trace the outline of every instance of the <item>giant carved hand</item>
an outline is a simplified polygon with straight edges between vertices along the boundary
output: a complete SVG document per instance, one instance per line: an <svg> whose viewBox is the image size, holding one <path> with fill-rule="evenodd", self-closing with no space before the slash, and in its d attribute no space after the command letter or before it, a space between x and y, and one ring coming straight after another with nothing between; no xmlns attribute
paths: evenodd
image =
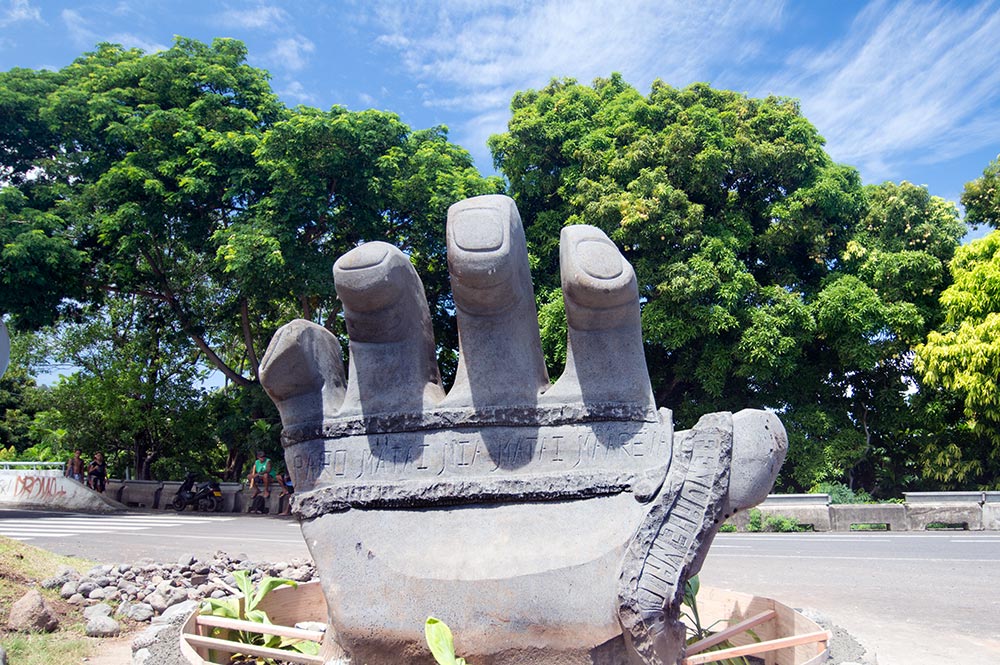
<svg viewBox="0 0 1000 665"><path fill-rule="evenodd" d="M458 202L449 211L446 241L461 345L456 381L447 395L441 386L428 310L421 283L408 258L392 245L374 241L348 252L334 264L337 293L343 302L350 342L347 378L336 337L308 321L294 321L277 332L262 363L261 380L282 415L287 462L299 491L296 509L321 576L339 643L361 663L400 662L400 650L419 650L422 618L434 613L453 626L461 649L477 663L566 662L675 663L683 654L683 629L677 618L685 580L697 571L720 522L728 515L764 500L787 449L784 431L775 415L759 411L709 414L688 431L674 433L670 411L655 407L643 353L638 292L634 270L604 233L591 226L564 227L560 241L561 276L568 324L567 363L563 375L551 385L544 366L522 224L512 199L489 195Z"/></svg>

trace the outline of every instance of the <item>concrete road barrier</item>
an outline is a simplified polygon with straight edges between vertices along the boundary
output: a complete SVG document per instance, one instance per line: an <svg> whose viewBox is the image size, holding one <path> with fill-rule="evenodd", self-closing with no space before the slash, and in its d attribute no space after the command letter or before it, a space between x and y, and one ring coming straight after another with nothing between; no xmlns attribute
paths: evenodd
<svg viewBox="0 0 1000 665"><path fill-rule="evenodd" d="M987 491L983 493L982 518L982 525L984 530L1000 530L1000 491Z"/></svg>
<svg viewBox="0 0 1000 665"><path fill-rule="evenodd" d="M911 530L926 530L930 524L942 524L950 526L959 526L967 530L983 530L983 520L984 492L918 492L904 493L908 525Z"/></svg>
<svg viewBox="0 0 1000 665"><path fill-rule="evenodd" d="M157 507L164 483L157 481L127 480L124 484L121 494L121 503L131 507L139 507L153 509Z"/></svg>
<svg viewBox="0 0 1000 665"><path fill-rule="evenodd" d="M833 504L829 506L833 531L850 531L853 525L885 525L886 529L892 531L908 531L908 525L905 506L901 504Z"/></svg>
<svg viewBox="0 0 1000 665"><path fill-rule="evenodd" d="M832 527L829 507L830 503L830 498L828 494L785 494L781 495L769 495L765 501L758 506L763 516L782 516L794 519L798 524L812 526L814 531L830 531Z"/></svg>

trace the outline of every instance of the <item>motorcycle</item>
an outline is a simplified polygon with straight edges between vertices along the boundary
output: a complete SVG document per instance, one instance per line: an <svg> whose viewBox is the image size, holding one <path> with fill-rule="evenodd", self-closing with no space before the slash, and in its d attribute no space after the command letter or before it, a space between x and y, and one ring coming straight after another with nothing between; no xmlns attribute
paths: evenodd
<svg viewBox="0 0 1000 665"><path fill-rule="evenodd" d="M212 481L205 482L195 489L195 474L190 471L176 493L171 505L174 510L182 512L189 506L193 506L198 510L205 512L216 512L222 508L222 493L218 482Z"/></svg>

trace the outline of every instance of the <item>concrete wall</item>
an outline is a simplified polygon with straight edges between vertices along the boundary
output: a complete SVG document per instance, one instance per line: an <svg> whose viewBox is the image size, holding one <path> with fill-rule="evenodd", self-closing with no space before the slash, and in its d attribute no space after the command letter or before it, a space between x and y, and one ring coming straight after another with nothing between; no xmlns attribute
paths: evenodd
<svg viewBox="0 0 1000 665"><path fill-rule="evenodd" d="M1000 530L1000 491L975 492L932 492L904 493L904 503L870 504L829 504L829 495L770 495L758 508L763 516L781 516L791 518L801 525L811 525L814 531L848 531L855 525L883 525L890 531L925 531L932 523L968 530ZM728 520L740 531L747 530L748 515L745 511Z"/></svg>
<svg viewBox="0 0 1000 665"><path fill-rule="evenodd" d="M0 507L9 509L28 508L105 513L122 511L126 508L111 498L93 491L77 481L64 477L62 469L0 468Z"/></svg>

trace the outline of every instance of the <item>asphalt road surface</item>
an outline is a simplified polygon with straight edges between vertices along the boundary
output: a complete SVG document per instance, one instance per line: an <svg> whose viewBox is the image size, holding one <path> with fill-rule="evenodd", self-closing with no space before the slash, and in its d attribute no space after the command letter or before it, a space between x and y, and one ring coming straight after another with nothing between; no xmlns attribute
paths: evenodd
<svg viewBox="0 0 1000 665"><path fill-rule="evenodd" d="M1000 532L954 532L931 533L775 534L719 534L701 574L702 584L773 597L793 606L813 608L850 632L877 657L878 665L1000 665ZM277 561L309 555L295 520L265 516L159 512L143 512L106 516L0 510L0 533L48 550L109 563L131 561L144 556L167 562L189 554L206 558L219 549L255 560Z"/></svg>
<svg viewBox="0 0 1000 665"><path fill-rule="evenodd" d="M755 534L721 534L712 548L701 575L702 584L773 597L793 607L812 607L849 632L877 656L878 665L1000 665L1000 533L950 531L933 533Z"/></svg>

